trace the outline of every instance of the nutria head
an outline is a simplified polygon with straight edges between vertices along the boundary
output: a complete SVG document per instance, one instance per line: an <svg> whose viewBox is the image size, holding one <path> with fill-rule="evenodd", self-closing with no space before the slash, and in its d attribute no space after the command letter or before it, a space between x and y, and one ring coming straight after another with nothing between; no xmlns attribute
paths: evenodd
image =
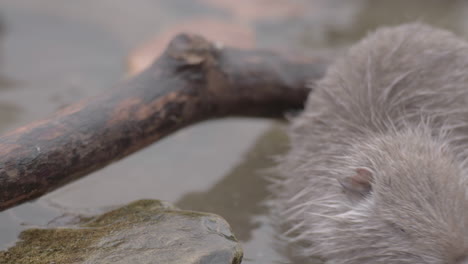
<svg viewBox="0 0 468 264"><path fill-rule="evenodd" d="M291 148L279 164L281 177L272 186L276 196L275 211L286 240L296 248L295 254L311 258L316 255L331 264L374 264L378 263L453 264L468 262L468 119L468 44L451 33L419 24L411 24L390 28L383 28L365 38L329 68L325 77L318 83L309 97L304 112L293 121L290 130Z"/></svg>

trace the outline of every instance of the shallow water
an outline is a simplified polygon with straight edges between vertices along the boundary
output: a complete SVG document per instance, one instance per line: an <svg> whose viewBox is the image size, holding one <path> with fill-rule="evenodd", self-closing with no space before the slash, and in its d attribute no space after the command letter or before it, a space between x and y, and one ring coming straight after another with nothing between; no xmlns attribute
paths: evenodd
<svg viewBox="0 0 468 264"><path fill-rule="evenodd" d="M222 19L246 25L254 30L257 46L273 48L287 47L297 51L306 51L346 46L364 36L366 32L379 26L417 20L449 28L468 37L468 4L464 1L430 0L396 0L390 1L360 0L356 1L344 0L270 0L280 5L276 10L257 1L218 1L216 5L208 0L185 1L181 0L100 0L63 1L57 0L0 0L0 16L3 30L0 39L0 132L6 131L47 115L61 107L81 98L104 92L111 92L112 85L125 76L125 57L133 48L178 22L203 17ZM0 213L0 249L13 244L20 230L32 226L42 226L63 213L92 213L143 198L151 198L168 200L185 209L201 210L218 213L229 221L245 249L245 263L288 263L287 259L273 248L274 232L268 224L268 212L263 204L268 196L260 170L271 165L270 156L283 151L285 139L277 127L272 128L272 121L256 119L228 119L203 123L181 131L123 160L34 201ZM281 5L295 5L289 13ZM247 12L260 6L261 13Z"/></svg>

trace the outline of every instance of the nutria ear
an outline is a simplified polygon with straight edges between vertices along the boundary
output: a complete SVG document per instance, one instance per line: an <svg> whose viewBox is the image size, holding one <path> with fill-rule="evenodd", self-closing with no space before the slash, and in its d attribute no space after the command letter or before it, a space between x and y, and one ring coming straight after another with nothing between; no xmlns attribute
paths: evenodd
<svg viewBox="0 0 468 264"><path fill-rule="evenodd" d="M373 179L373 174L369 169L363 168L357 168L352 176L347 177L338 180L339 182L346 192L349 192L353 194L357 194L362 196L366 196L370 193L372 188L371 183Z"/></svg>

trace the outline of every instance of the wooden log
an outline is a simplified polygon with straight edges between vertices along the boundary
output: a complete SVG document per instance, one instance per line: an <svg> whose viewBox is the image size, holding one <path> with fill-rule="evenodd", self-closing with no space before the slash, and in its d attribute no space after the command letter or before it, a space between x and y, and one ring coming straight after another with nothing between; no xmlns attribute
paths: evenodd
<svg viewBox="0 0 468 264"><path fill-rule="evenodd" d="M328 64L325 59L296 59L266 51L245 51L228 48L219 48L201 37L194 35L181 34L173 39L166 50L154 64L145 71L131 79L125 81L100 96L79 102L55 113L50 117L19 128L0 137L0 211L21 203L38 197L71 181L103 167L144 147L183 127L204 120L228 116L281 117L285 110L301 108L309 90L306 86L306 82L316 80L323 75Z"/></svg>

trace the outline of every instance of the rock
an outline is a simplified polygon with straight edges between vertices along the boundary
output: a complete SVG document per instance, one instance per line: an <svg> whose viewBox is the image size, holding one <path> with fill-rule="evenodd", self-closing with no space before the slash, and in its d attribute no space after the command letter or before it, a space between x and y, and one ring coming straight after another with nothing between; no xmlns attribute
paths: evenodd
<svg viewBox="0 0 468 264"><path fill-rule="evenodd" d="M275 20L273 19L291 18L299 16L304 16L307 12L311 5L314 6L314 4L307 1L274 0L238 0L234 1L230 0L198 0L212 7L216 7L227 12L238 21L252 21L266 19Z"/></svg>
<svg viewBox="0 0 468 264"><path fill-rule="evenodd" d="M10 264L17 263L80 263L84 264L105 263L118 264L122 263L207 264L236 264L241 263L243 253L240 245L232 233L227 222L219 216L213 214L179 210L179 209L156 200L141 200L99 216L90 218L82 218L79 225L72 227L66 227L50 229L30 229L23 232L18 243L7 251L0 252L0 263Z"/></svg>

